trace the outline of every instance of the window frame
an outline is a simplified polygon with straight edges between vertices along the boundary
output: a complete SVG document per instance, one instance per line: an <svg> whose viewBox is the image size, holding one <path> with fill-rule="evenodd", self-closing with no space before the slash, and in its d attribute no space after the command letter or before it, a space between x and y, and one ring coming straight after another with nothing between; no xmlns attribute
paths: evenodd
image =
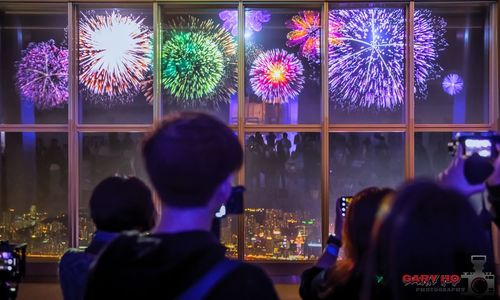
<svg viewBox="0 0 500 300"><path fill-rule="evenodd" d="M115 4L112 0L104 4L97 0L83 1L51 0L50 3L63 3L67 5L68 19L68 43L70 54L70 74L68 112L68 124L0 124L0 132L59 132L68 134L68 234L70 247L78 247L79 224L79 154L80 148L78 136L82 133L123 132L147 132L151 124L85 124L79 119L78 90L78 19L80 6L125 6L130 4L150 5L153 12L154 60L153 58L154 81L153 123L163 118L160 71L161 62L160 57L162 28L161 23L161 10L168 5L217 8L218 6L237 5L239 16L243 16L246 8L256 8L314 7L320 10L322 27L321 42L321 108L319 124L246 124L245 119L245 60L244 18L238 17L238 83L237 87L238 101L238 116L237 123L229 126L238 134L240 141L244 146L246 134L257 131L264 132L313 132L321 134L321 219L322 241L324 246L328 237L329 225L329 134L337 132L400 132L405 134L404 150L405 158L404 174L406 179L414 178L415 134L422 132L446 132L499 130L499 78L498 73L499 63L498 42L499 38L498 21L500 6L497 1L461 1L447 2L410 0L396 2L405 6L406 28L405 69L405 90L406 102L404 114L405 121L400 124L331 124L329 113L328 68L328 18L329 10L341 3L365 3L355 0L335 1L331 2L319 0L288 0L266 1L220 0L216 3L206 0L164 1L142 0L122 0ZM413 19L416 3L451 5L455 3L488 5L490 11L489 30L489 122L481 124L416 124L415 119L413 48ZM244 215L237 216L238 248L238 258L243 259L245 244ZM12 0L0 5L0 10L14 8L41 7L47 3L30 3L20 0ZM245 184L245 166L236 173L237 184ZM279 261L279 264L294 263L305 266L312 261ZM271 261L252 261L266 266L276 265ZM47 259L29 258L29 262L46 261ZM397 1L387 0L379 3L393 3ZM155 193L155 201L159 200ZM54 263L55 259L47 260Z"/></svg>

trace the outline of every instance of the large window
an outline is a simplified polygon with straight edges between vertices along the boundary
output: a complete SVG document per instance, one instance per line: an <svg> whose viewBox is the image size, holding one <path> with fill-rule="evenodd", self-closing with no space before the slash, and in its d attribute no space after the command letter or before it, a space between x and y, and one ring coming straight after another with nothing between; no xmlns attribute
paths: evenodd
<svg viewBox="0 0 500 300"><path fill-rule="evenodd" d="M79 120L83 123L111 124L120 123L151 123L153 110L153 43L152 12L151 8L135 8L92 7L82 6L78 16L78 72Z"/></svg>
<svg viewBox="0 0 500 300"><path fill-rule="evenodd" d="M140 153L141 140L152 123L173 112L185 110L201 110L214 115L230 126L239 137L245 152L244 168L238 172L234 183L246 186L244 215L229 215L221 223L220 237L230 256L256 261L313 260L319 255L328 234L335 231L337 198L349 196L369 186L396 187L406 179L417 177L435 177L451 160L446 145L456 132L497 130L498 74L497 15L497 4L480 1L393 1L368 3L361 1L306 1L164 2L151 1L67 4L41 2L11 4L0 3L0 238L28 244L28 255L58 257L69 247L86 247L95 229L88 213L88 202L93 188L103 178L117 174L140 177L149 184Z"/></svg>
<svg viewBox="0 0 500 300"><path fill-rule="evenodd" d="M68 146L66 133L6 132L0 132L0 239L20 243L24 242L28 243L29 254L37 256L57 256L62 254L68 246L67 226L68 226L67 208L68 190Z"/></svg>
<svg viewBox="0 0 500 300"><path fill-rule="evenodd" d="M245 9L245 31L244 35L245 49L245 121L250 124L319 124L321 91L320 87L321 41L321 17L320 10L316 8L289 8L283 9L258 7Z"/></svg>
<svg viewBox="0 0 500 300"><path fill-rule="evenodd" d="M328 40L328 75L330 106L330 122L334 124L378 123L403 123L405 108L407 101L405 93L405 47L406 43L405 20L405 11L404 6L399 7L379 5L368 8L343 4L341 5L332 5L333 9L329 11L328 20L329 27Z"/></svg>
<svg viewBox="0 0 500 300"><path fill-rule="evenodd" d="M67 123L67 116L69 96L69 55L66 31L68 24L67 6L63 5L43 5L37 11L31 10L20 10L15 7L8 7L1 12L0 21L0 80L0 124L60 124Z"/></svg>

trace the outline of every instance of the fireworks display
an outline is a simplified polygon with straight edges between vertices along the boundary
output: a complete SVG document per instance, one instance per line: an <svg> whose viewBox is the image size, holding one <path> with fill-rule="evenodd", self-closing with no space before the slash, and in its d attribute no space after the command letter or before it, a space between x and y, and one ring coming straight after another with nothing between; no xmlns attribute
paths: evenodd
<svg viewBox="0 0 500 300"><path fill-rule="evenodd" d="M442 86L443 90L448 94L453 96L454 95L460 94L462 91L464 86L464 82L462 78L457 74L449 74L443 79Z"/></svg>
<svg viewBox="0 0 500 300"><path fill-rule="evenodd" d="M228 102L231 94L236 93L236 45L234 39L228 31L216 24L211 20L202 21L197 18L190 16L186 18L179 18L173 21L168 27L162 50L162 84L166 91L178 101L186 103L211 102Z"/></svg>
<svg viewBox="0 0 500 300"><path fill-rule="evenodd" d="M425 98L427 91L427 82L437 78L442 70L441 66L437 62L440 52L446 48L447 44L444 38L447 24L443 18L438 16L433 16L431 11L427 9L416 9L414 17L414 58L415 80L415 92L418 97Z"/></svg>
<svg viewBox="0 0 500 300"><path fill-rule="evenodd" d="M250 72L250 83L255 94L261 98L263 102L277 104L286 103L293 98L299 95L302 89L304 84L303 67L301 62L295 55L288 53L284 50L280 49L273 49L260 54L253 63Z"/></svg>
<svg viewBox="0 0 500 300"><path fill-rule="evenodd" d="M332 99L338 105L348 108L373 107L381 109L391 109L402 104L404 96L404 40L405 34L404 13L403 9L354 9L350 10L332 10L329 14L329 23L339 30L336 38L341 44L329 47L329 84L332 95Z"/></svg>
<svg viewBox="0 0 500 300"><path fill-rule="evenodd" d="M124 16L114 10L111 14L99 15L92 14L88 15L82 13L79 24L80 31L79 38L80 83L94 96L88 98L94 101L111 102L116 101L123 102L137 94L140 88L140 84L145 78L150 67L152 50L151 43L152 32L148 26L144 25L144 18L131 16Z"/></svg>
<svg viewBox="0 0 500 300"><path fill-rule="evenodd" d="M39 109L49 109L57 107L67 103L69 98L68 79L69 54L67 49L57 46L53 39L46 42L32 43L28 45L27 49L22 52L22 58L16 64L17 69L16 76L16 84L19 91L25 100L33 104Z"/></svg>
<svg viewBox="0 0 500 300"><path fill-rule="evenodd" d="M404 10L400 9L376 9L367 9L337 10L330 11L329 16L330 31L329 38L335 41L329 48L329 85L333 100L339 106L350 109L361 108L374 108L386 110L392 110L402 105L404 100L404 60L405 26ZM418 10L415 15L415 27L414 31L415 41L415 85L417 93L422 94L426 92L428 80L435 78L441 69L437 62L438 52L442 50L446 44L444 40L444 32L446 24L442 18L432 16L428 10Z"/></svg>
<svg viewBox="0 0 500 300"><path fill-rule="evenodd" d="M262 23L266 23L270 21L271 15L267 10L246 10L245 13L245 36L247 37L251 36L255 32L260 32L262 29ZM222 27L229 31L230 31L233 36L238 36L238 10L224 10L219 13L219 18L224 22Z"/></svg>
<svg viewBox="0 0 500 300"><path fill-rule="evenodd" d="M320 55L320 40L321 34L320 27L321 29L320 14L316 11L302 11L297 15L293 16L292 19L286 22L286 26L292 30L287 35L288 40L286 44L287 46L292 47L300 45L300 54L306 58L312 61L318 62Z"/></svg>

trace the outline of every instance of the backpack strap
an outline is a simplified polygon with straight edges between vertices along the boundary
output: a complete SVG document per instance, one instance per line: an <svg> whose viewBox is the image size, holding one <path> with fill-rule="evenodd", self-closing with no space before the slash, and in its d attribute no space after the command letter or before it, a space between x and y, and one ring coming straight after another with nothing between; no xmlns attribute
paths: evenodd
<svg viewBox="0 0 500 300"><path fill-rule="evenodd" d="M187 290L180 295L176 300L198 300L205 299L209 293L216 285L222 281L227 274L231 273L234 269L240 265L240 262L236 261L230 260L225 257L213 267Z"/></svg>

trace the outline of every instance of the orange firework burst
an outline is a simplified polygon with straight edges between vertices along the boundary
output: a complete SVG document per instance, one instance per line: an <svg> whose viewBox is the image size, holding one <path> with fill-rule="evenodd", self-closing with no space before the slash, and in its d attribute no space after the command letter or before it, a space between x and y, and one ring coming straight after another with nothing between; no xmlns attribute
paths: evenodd
<svg viewBox="0 0 500 300"><path fill-rule="evenodd" d="M319 12L315 11L302 11L297 15L293 16L291 20L286 23L288 28L293 30L287 34L287 46L292 47L300 44L300 54L311 60L316 60L319 58L320 50L321 25Z"/></svg>
<svg viewBox="0 0 500 300"><path fill-rule="evenodd" d="M340 33L342 25L331 18L329 20L329 33L328 38L329 46L340 46L344 43L340 40L341 36L341 33Z"/></svg>

